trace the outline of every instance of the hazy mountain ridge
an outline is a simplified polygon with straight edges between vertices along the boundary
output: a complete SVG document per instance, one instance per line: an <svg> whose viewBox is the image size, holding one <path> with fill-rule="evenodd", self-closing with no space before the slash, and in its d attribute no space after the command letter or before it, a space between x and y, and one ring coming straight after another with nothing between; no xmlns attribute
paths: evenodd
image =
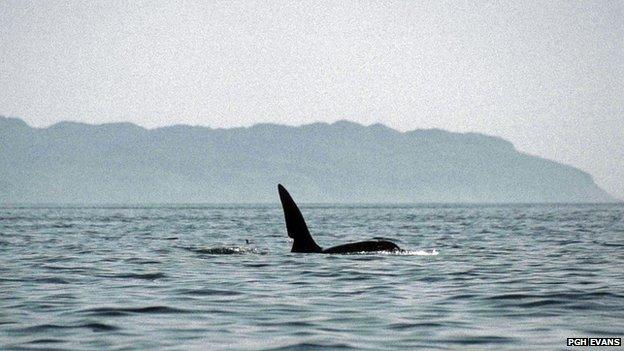
<svg viewBox="0 0 624 351"><path fill-rule="evenodd" d="M569 166L517 152L512 144L500 138L474 133L453 133L436 129L400 132L379 124L364 126L352 122L316 123L296 127L272 124L260 124L245 128L218 129L180 125L150 129L127 123L93 125L71 122L61 122L46 128L32 128L20 119L0 117L0 202L9 203L30 202L99 203L277 202L276 185L279 181L289 188L298 201L309 202L602 202L615 200L595 185L589 174Z"/></svg>

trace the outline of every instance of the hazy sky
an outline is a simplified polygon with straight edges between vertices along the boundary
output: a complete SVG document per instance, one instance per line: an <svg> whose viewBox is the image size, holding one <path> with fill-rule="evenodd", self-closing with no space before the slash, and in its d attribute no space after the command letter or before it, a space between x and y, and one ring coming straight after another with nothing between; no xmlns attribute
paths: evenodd
<svg viewBox="0 0 624 351"><path fill-rule="evenodd" d="M475 131L502 137L514 143L519 150L573 165L591 173L599 185L620 198L624 198L624 1L517 1L475 4L471 1L391 2L344 1L224 2L188 1L181 2L105 1L0 1L0 114L22 118L34 126L46 126L64 119L92 123L127 121L150 127L182 123L215 127L245 126L261 122L296 124L347 119L366 124L380 122L400 130L435 127L455 131Z"/></svg>

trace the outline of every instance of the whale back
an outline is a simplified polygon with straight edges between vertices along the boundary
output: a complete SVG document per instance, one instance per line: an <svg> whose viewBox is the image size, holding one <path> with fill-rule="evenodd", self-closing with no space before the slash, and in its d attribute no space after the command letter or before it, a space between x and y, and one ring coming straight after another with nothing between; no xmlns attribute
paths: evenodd
<svg viewBox="0 0 624 351"><path fill-rule="evenodd" d="M390 252L397 252L401 250L397 245L389 241L384 241L377 240L373 241L365 241L340 245L328 248L321 251L324 253L347 253L370 252L377 252L381 251Z"/></svg>
<svg viewBox="0 0 624 351"><path fill-rule="evenodd" d="M286 189L280 184L278 184L278 190L280 199L283 209L288 236L294 240L291 252L302 252L306 253L313 252L322 252L322 248L317 245L310 234L307 226L300 210Z"/></svg>

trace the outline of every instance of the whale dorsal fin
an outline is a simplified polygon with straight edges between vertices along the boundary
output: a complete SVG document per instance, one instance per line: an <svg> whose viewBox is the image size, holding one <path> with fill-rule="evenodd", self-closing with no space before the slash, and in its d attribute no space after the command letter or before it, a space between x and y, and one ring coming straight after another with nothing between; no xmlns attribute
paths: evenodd
<svg viewBox="0 0 624 351"><path fill-rule="evenodd" d="M281 203L283 208L288 236L294 239L293 243L292 252L321 252L322 250L314 241L310 234L304 219L298 207L286 189L280 184L278 184L278 190Z"/></svg>

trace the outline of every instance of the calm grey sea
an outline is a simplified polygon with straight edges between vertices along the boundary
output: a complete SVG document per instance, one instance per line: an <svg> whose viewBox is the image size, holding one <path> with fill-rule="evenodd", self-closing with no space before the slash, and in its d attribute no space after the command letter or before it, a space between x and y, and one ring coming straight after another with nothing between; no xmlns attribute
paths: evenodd
<svg viewBox="0 0 624 351"><path fill-rule="evenodd" d="M327 255L290 253L290 239L286 236L281 209L278 204L251 206L87 207L0 207L0 350L202 350L206 349L271 350L493 349L544 350L566 349L566 337L593 336L624 337L624 207L620 205L543 205L301 206L316 241L324 247L376 237L392 239L408 252L397 254Z"/></svg>

